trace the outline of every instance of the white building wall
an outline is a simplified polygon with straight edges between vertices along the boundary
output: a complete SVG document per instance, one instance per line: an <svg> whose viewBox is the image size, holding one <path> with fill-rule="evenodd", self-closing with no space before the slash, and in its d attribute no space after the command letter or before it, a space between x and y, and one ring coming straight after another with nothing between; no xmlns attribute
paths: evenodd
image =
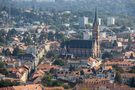
<svg viewBox="0 0 135 90"><path fill-rule="evenodd" d="M108 17L107 20L107 26L114 25L115 25L115 18L113 17Z"/></svg>
<svg viewBox="0 0 135 90"><path fill-rule="evenodd" d="M83 31L83 40L90 40L91 36L91 35L90 31L86 29L86 30Z"/></svg>
<svg viewBox="0 0 135 90"><path fill-rule="evenodd" d="M80 17L79 19L79 23L80 27L85 27L85 25L89 24L88 19L90 18L86 17Z"/></svg>
<svg viewBox="0 0 135 90"><path fill-rule="evenodd" d="M98 18L99 25L102 25L102 19L100 18Z"/></svg>

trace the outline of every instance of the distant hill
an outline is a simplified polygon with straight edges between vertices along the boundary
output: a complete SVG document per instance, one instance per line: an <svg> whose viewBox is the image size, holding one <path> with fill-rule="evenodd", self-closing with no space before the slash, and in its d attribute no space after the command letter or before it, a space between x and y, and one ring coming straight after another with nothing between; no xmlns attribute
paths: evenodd
<svg viewBox="0 0 135 90"><path fill-rule="evenodd" d="M103 13L112 14L110 15L115 14L130 15L135 16L135 0L74 0L76 1L68 2L69 1L65 2L57 2L59 3L55 2L57 3L51 2L40 2L33 4L34 3L29 1L25 2L17 2L16 4L15 0L12 4L15 4L12 6L19 7L28 8L33 6L34 4L37 8L48 9L46 10L52 9L61 10L65 10L80 11L93 11L95 7L98 7L98 10ZM1 1L7 1L5 0L0 0Z"/></svg>
<svg viewBox="0 0 135 90"><path fill-rule="evenodd" d="M135 0L82 0L80 1L76 0L76 2L62 3L59 5L60 4L56 4L56 6L54 5L53 7L60 9L78 10L78 11L82 10L83 11L93 11L95 7L98 7L99 11L106 13L115 14L124 14L131 15L135 15Z"/></svg>

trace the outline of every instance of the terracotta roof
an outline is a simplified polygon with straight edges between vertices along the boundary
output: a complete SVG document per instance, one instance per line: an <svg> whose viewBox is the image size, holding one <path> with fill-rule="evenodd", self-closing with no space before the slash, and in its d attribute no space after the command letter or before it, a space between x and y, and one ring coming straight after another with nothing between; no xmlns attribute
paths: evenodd
<svg viewBox="0 0 135 90"><path fill-rule="evenodd" d="M110 81L109 80L105 78L97 79L99 78L95 78L91 79L85 79L84 82L86 83L90 83L88 84L92 83L90 84L102 83Z"/></svg>
<svg viewBox="0 0 135 90"><path fill-rule="evenodd" d="M64 90L64 88L62 87L45 87L45 89L43 90Z"/></svg>
<svg viewBox="0 0 135 90"><path fill-rule="evenodd" d="M57 66L48 64L41 64L36 68L39 70L48 71L53 68L54 69L61 69Z"/></svg>
<svg viewBox="0 0 135 90"><path fill-rule="evenodd" d="M12 87L2 87L4 88L0 88L0 90L16 90Z"/></svg>
<svg viewBox="0 0 135 90"><path fill-rule="evenodd" d="M42 90L42 86L39 84L32 84L30 85L17 86L13 86L14 90Z"/></svg>
<svg viewBox="0 0 135 90"><path fill-rule="evenodd" d="M34 73L32 78L42 77L44 74L45 73L41 70L39 70Z"/></svg>
<svg viewBox="0 0 135 90"><path fill-rule="evenodd" d="M112 66L105 66L105 69L108 70L112 70L113 69Z"/></svg>
<svg viewBox="0 0 135 90"><path fill-rule="evenodd" d="M88 62L92 63L93 62L97 62L97 60L90 57L89 59L88 57Z"/></svg>
<svg viewBox="0 0 135 90"><path fill-rule="evenodd" d="M135 88L131 88L125 85L112 84L108 82L110 81L106 81L105 79L101 80L98 79L97 81L93 80L89 81L91 82L87 81L89 82L83 82L85 83L78 84L75 86L75 90L81 90L85 89L92 90L135 90ZM102 88L104 89L101 89Z"/></svg>
<svg viewBox="0 0 135 90"><path fill-rule="evenodd" d="M105 62L105 65L110 65L108 66L113 65L126 66L135 66L135 64L129 61L109 61Z"/></svg>
<svg viewBox="0 0 135 90"><path fill-rule="evenodd" d="M43 90L42 86L39 84L32 84L30 85L24 85L18 86L6 87L0 88L0 90Z"/></svg>

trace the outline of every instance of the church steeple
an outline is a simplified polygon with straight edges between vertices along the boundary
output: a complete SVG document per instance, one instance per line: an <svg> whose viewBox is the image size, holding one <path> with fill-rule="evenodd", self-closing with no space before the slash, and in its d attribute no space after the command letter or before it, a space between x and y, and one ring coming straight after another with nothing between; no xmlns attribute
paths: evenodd
<svg viewBox="0 0 135 90"><path fill-rule="evenodd" d="M97 7L95 10L95 14L94 18L93 27L94 29L94 27L99 25L98 18Z"/></svg>
<svg viewBox="0 0 135 90"><path fill-rule="evenodd" d="M93 24L92 36L93 38L93 48L92 52L93 58L99 58L100 56L100 44L99 40L100 36L99 33L99 23L98 19L97 8L95 10L95 14Z"/></svg>

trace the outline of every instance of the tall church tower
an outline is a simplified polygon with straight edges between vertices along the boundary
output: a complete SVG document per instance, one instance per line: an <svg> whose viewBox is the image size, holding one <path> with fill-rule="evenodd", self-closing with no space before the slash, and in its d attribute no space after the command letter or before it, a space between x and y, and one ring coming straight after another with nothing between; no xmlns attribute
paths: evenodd
<svg viewBox="0 0 135 90"><path fill-rule="evenodd" d="M95 11L95 16L93 24L93 26L92 30L93 28L92 33L92 46L93 44L92 49L92 57L95 58L99 58L100 56L100 41L99 40L100 36L99 32L100 34L99 28L99 24L97 12L97 8Z"/></svg>

